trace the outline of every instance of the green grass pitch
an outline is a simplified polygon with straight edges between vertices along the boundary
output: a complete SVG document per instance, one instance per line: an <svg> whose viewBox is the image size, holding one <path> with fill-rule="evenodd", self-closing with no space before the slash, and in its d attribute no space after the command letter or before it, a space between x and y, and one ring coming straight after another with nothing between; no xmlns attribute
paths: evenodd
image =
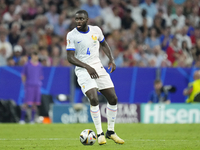
<svg viewBox="0 0 200 150"><path fill-rule="evenodd" d="M107 140L107 144L100 146L97 142L92 146L85 146L80 143L79 136L82 130L87 129L91 129L95 131L93 123L87 124L32 124L21 125L17 124L0 124L0 150L88 150L92 149L99 150L160 150L200 150L200 124L116 124L115 127L116 132L119 136L125 140L125 144L121 145L116 144L111 140ZM106 131L106 125L104 122L103 127L104 131Z"/></svg>

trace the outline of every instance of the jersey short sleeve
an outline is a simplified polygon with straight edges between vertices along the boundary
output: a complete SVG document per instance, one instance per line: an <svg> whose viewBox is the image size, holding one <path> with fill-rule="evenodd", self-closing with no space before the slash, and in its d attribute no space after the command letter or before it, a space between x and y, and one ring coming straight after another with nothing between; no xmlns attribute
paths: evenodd
<svg viewBox="0 0 200 150"><path fill-rule="evenodd" d="M74 39L72 34L70 33L68 33L66 39L66 43L67 43L66 48L67 52L69 50L75 51Z"/></svg>
<svg viewBox="0 0 200 150"><path fill-rule="evenodd" d="M104 36L101 29L97 26L96 27L99 34L99 36L98 40L100 43L104 41Z"/></svg>

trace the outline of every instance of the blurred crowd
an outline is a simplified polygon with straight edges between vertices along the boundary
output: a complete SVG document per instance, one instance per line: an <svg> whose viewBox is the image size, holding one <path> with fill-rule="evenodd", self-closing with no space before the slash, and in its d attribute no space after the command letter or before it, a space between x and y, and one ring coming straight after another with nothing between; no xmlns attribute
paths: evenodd
<svg viewBox="0 0 200 150"><path fill-rule="evenodd" d="M193 66L200 67L200 0L0 0L0 66L22 66L30 59L30 55L33 51L37 51L39 55L39 59L43 66L70 66L66 56L66 34L75 27L74 15L76 11L83 9L87 11L89 15L89 24L94 25L98 25L102 30L115 58L116 65L119 67L131 66L150 67L189 67ZM107 66L108 59L101 49L100 56L103 65Z"/></svg>

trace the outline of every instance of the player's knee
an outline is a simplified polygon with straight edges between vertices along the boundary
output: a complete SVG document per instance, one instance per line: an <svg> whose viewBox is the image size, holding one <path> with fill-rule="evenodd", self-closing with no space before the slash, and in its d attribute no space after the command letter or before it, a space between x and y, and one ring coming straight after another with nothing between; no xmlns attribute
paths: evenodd
<svg viewBox="0 0 200 150"><path fill-rule="evenodd" d="M90 104L93 106L97 106L98 104L98 98L93 97L91 98L90 99Z"/></svg>
<svg viewBox="0 0 200 150"><path fill-rule="evenodd" d="M110 101L108 101L110 105L116 105L118 101L118 99L116 95L114 96L113 96L108 100Z"/></svg>

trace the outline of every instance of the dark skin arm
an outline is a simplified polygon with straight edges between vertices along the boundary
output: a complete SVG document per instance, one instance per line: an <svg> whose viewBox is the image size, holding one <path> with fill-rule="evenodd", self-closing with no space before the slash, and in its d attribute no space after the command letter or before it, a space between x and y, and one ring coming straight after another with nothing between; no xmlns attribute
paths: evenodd
<svg viewBox="0 0 200 150"><path fill-rule="evenodd" d="M116 67L113 56L112 55L111 50L106 41L104 39L104 41L100 43L102 49L109 59L109 65L108 63L109 70L111 67L111 74L116 68Z"/></svg>
<svg viewBox="0 0 200 150"><path fill-rule="evenodd" d="M79 60L74 56L75 52L76 51L67 51L67 58L70 63L76 66L84 68L87 70L93 80L94 79L99 78L99 77L95 69L84 63Z"/></svg>
<svg viewBox="0 0 200 150"><path fill-rule="evenodd" d="M99 78L99 77L95 69L85 63L84 63L79 60L74 56L75 52L76 51L67 51L67 58L70 63L76 66L84 68L87 70L93 80L94 79ZM109 69L111 66L112 70L111 68L111 74L116 68L116 66L114 62L114 59L111 52L110 48L105 40L101 43L101 48L102 48L104 52L107 56L109 59L109 65L108 63Z"/></svg>

